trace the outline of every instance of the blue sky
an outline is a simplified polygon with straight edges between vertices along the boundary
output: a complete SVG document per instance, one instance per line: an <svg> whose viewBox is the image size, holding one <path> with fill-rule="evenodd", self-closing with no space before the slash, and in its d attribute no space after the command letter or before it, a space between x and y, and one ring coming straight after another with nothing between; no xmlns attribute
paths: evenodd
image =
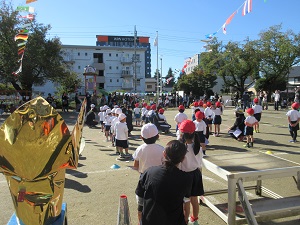
<svg viewBox="0 0 300 225"><path fill-rule="evenodd" d="M204 51L203 47L204 43L199 40L205 39L205 35L218 31L233 12L240 8L230 24L226 27L227 35L224 35L221 29L216 35L217 39L225 42L232 41L243 41L248 37L251 39L257 39L259 32L267 29L271 26L281 24L283 25L283 30L291 29L296 33L300 33L300 15L299 11L300 7L300 0L253 0L252 12L242 17L242 7L244 0L191 0L187 1L171 0L153 0L149 1L133 0L116 0L112 1L94 0L77 1L78 0L39 0L28 5L35 8L37 21L44 24L50 24L52 27L49 37L55 36L60 37L62 44L83 45L94 46L96 42L96 35L133 35L134 27L136 25L138 36L150 36L152 55L152 77L157 67L156 58L157 54L156 47L152 46L157 30L159 39L159 57L162 57L163 71L164 76L170 67L173 69L181 69L184 63L184 59L193 55ZM25 1L13 0L14 6L25 5Z"/></svg>

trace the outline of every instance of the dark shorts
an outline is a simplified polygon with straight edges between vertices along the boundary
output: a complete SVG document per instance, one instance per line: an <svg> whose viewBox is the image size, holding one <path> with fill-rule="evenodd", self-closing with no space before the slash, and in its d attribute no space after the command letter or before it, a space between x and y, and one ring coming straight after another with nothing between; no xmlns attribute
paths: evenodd
<svg viewBox="0 0 300 225"><path fill-rule="evenodd" d="M100 121L100 124L103 125L103 122L105 121Z"/></svg>
<svg viewBox="0 0 300 225"><path fill-rule="evenodd" d="M141 115L139 114L135 114L135 118L138 119L142 118L141 117Z"/></svg>
<svg viewBox="0 0 300 225"><path fill-rule="evenodd" d="M210 117L211 119L206 119L206 123L208 124L212 124L213 120L212 119L212 117Z"/></svg>
<svg viewBox="0 0 300 225"><path fill-rule="evenodd" d="M197 168L197 169L191 172L189 172L193 178L193 180L191 192L191 196L200 196L204 194L204 191L202 179L202 175L199 168Z"/></svg>
<svg viewBox="0 0 300 225"><path fill-rule="evenodd" d="M249 135L253 135L253 127L251 127L245 126L244 134L245 136Z"/></svg>
<svg viewBox="0 0 300 225"><path fill-rule="evenodd" d="M291 131L295 131L299 130L299 122L295 127L291 127L289 123L289 130ZM292 124L294 124L298 121L291 121Z"/></svg>
<svg viewBox="0 0 300 225"><path fill-rule="evenodd" d="M126 140L120 140L116 139L116 147L121 147L125 149L126 148L128 148L128 141Z"/></svg>
<svg viewBox="0 0 300 225"><path fill-rule="evenodd" d="M204 136L203 131L196 131L195 133L198 135L200 143L205 143L205 134Z"/></svg>
<svg viewBox="0 0 300 225"><path fill-rule="evenodd" d="M145 121L146 120L146 116L144 116L146 115L142 116L142 120Z"/></svg>
<svg viewBox="0 0 300 225"><path fill-rule="evenodd" d="M110 131L111 125L105 125L105 131Z"/></svg>
<svg viewBox="0 0 300 225"><path fill-rule="evenodd" d="M221 116L219 115L215 115L213 120L213 124L221 124L222 120Z"/></svg>
<svg viewBox="0 0 300 225"><path fill-rule="evenodd" d="M254 114L254 116L258 122L261 120L261 113L258 113Z"/></svg>

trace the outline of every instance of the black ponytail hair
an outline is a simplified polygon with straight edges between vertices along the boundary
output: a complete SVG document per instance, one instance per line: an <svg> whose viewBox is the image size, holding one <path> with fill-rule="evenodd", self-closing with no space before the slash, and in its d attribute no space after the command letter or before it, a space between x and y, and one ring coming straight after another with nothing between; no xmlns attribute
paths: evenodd
<svg viewBox="0 0 300 225"><path fill-rule="evenodd" d="M187 139L193 139L193 150L195 155L197 155L199 153L201 145L200 144L200 140L198 134L195 132L191 134L189 133L183 133L183 135L181 141L181 142L185 143Z"/></svg>
<svg viewBox="0 0 300 225"><path fill-rule="evenodd" d="M165 154L166 154L164 163L167 168L171 168L176 167L176 165L183 161L184 158L187 151L185 144L177 140L171 140L173 141L168 142L165 148Z"/></svg>

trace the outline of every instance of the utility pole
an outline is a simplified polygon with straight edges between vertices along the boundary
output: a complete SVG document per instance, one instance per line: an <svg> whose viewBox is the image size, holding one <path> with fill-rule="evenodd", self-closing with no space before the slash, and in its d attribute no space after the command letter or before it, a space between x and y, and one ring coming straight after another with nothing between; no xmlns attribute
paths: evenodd
<svg viewBox="0 0 300 225"><path fill-rule="evenodd" d="M134 87L134 93L138 92L137 91L137 77L136 62L137 64L136 51L137 37L136 24L134 27L134 56L133 58L134 62L133 60L134 64L134 81L133 79Z"/></svg>
<svg viewBox="0 0 300 225"><path fill-rule="evenodd" d="M162 67L162 56L160 57L161 63L161 68L160 79L160 83L161 97L163 94L163 82L162 78L163 80Z"/></svg>

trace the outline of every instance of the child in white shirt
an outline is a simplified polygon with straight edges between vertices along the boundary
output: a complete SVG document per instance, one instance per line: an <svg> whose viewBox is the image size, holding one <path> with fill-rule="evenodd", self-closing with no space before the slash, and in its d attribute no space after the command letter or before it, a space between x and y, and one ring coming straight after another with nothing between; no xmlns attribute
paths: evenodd
<svg viewBox="0 0 300 225"><path fill-rule="evenodd" d="M254 127L254 131L257 133L259 133L259 123L261 119L262 111L262 106L257 103L259 103L259 99L257 98L256 98L253 100L254 104L252 107L254 111L254 116L257 120L258 122Z"/></svg>
<svg viewBox="0 0 300 225"><path fill-rule="evenodd" d="M158 140L159 136L157 127L153 124L152 123L148 123L143 126L141 130L141 137L144 142L144 144L143 144L137 148L133 155L134 163L133 167L137 170L142 174L147 169L152 166L157 166L161 165L164 161L164 147L160 145L155 143ZM140 222L140 220L142 215L143 205L143 199L137 196L138 202L138 216Z"/></svg>
<svg viewBox="0 0 300 225"><path fill-rule="evenodd" d="M105 131L106 141L108 142L110 141L109 138L111 139L111 135L110 131L112 118L111 113L111 109L107 109L106 111L105 122Z"/></svg>
<svg viewBox="0 0 300 225"><path fill-rule="evenodd" d="M292 143L294 143L298 140L296 140L297 136L297 131L299 130L300 112L298 111L299 107L299 103L296 102L291 105L292 109L288 111L286 115L288 116L289 128L290 134L292 138L293 139L289 141Z"/></svg>
<svg viewBox="0 0 300 225"><path fill-rule="evenodd" d="M246 118L244 124L245 122L245 126L246 124L244 134L247 138L247 144L243 147L249 147L247 148L253 147L254 138L253 137L253 128L258 121L256 119L253 115L254 115L254 110L252 108L248 108L246 112L247 112L248 116Z"/></svg>
<svg viewBox="0 0 300 225"><path fill-rule="evenodd" d="M126 122L126 115L123 113L121 113L118 117L119 120L120 121L115 124L114 132L116 140L116 146L118 150L119 153L120 151L120 155L119 158L122 159L132 156L128 153L128 128ZM125 154L123 153L123 149L125 149Z"/></svg>
<svg viewBox="0 0 300 225"><path fill-rule="evenodd" d="M202 147L203 154L206 155L206 148L205 139L207 124L203 121L204 115L199 109L198 111L196 110L195 116L196 120L194 121L193 121L196 127L195 133L198 135L201 147Z"/></svg>
<svg viewBox="0 0 300 225"><path fill-rule="evenodd" d="M215 136L218 137L220 133L220 126L222 122L222 118L221 117L222 113L222 109L221 102L217 101L215 104L215 108L213 110L212 108L213 114L213 122L214 126Z"/></svg>
<svg viewBox="0 0 300 225"><path fill-rule="evenodd" d="M135 119L136 126L140 126L141 116L141 109L139 107L139 103L137 103L136 102L135 107L133 110Z"/></svg>

